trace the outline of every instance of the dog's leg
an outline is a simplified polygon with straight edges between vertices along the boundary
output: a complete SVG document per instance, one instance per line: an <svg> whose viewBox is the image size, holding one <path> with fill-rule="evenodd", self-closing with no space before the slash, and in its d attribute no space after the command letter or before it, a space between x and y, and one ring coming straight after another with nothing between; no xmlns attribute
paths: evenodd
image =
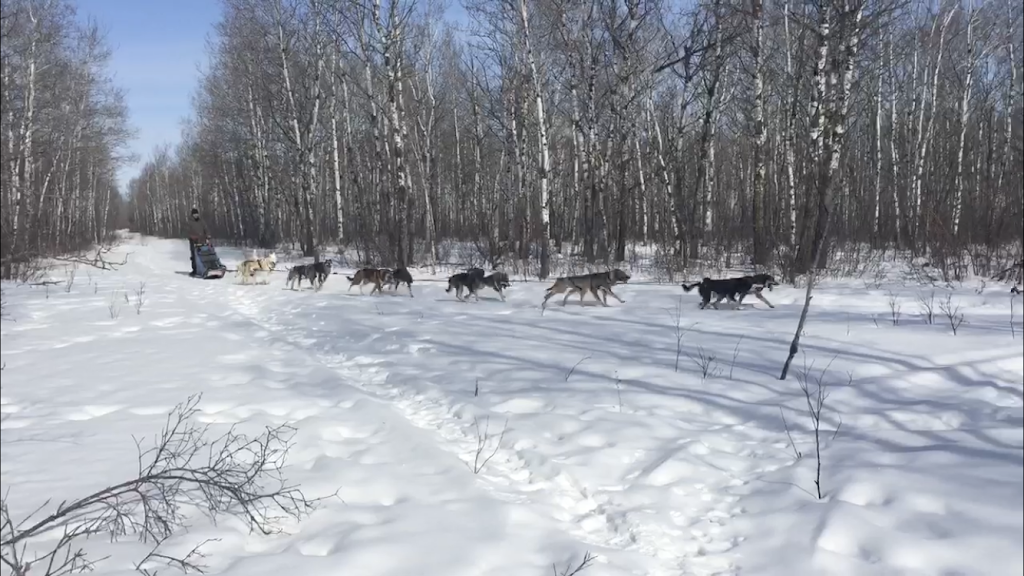
<svg viewBox="0 0 1024 576"><path fill-rule="evenodd" d="M754 296L766 304L771 308L774 308L774 305L767 300L763 295L761 292L756 292Z"/></svg>
<svg viewBox="0 0 1024 576"><path fill-rule="evenodd" d="M410 297L411 298L413 298L414 297L412 288L411 284L409 284L407 285Z"/></svg>
<svg viewBox="0 0 1024 576"><path fill-rule="evenodd" d="M563 306L565 306L568 299L571 296L575 293L575 289L571 287L566 290L565 295L563 299Z"/></svg>
<svg viewBox="0 0 1024 576"><path fill-rule="evenodd" d="M602 299L600 291L602 290L598 287L591 285L589 292L594 295L595 299L599 302L605 307L608 307L606 300ZM581 304L583 299L581 294Z"/></svg>
<svg viewBox="0 0 1024 576"><path fill-rule="evenodd" d="M712 303L712 307L717 310L718 308L718 304L722 302L725 298L724 296L719 295L717 299Z"/></svg>
<svg viewBox="0 0 1024 576"><path fill-rule="evenodd" d="M616 295L614 293L609 287L604 289L606 292L605 300L607 299L607 295L611 295L613 297L621 303L625 303L625 301L620 298Z"/></svg>
<svg viewBox="0 0 1024 576"><path fill-rule="evenodd" d="M502 302L505 302L505 300L502 289L499 288L498 291L499 297Z"/></svg>
<svg viewBox="0 0 1024 576"><path fill-rule="evenodd" d="M542 308L543 310L546 306L547 301L553 296L555 295L555 292L548 291L542 302Z"/></svg>

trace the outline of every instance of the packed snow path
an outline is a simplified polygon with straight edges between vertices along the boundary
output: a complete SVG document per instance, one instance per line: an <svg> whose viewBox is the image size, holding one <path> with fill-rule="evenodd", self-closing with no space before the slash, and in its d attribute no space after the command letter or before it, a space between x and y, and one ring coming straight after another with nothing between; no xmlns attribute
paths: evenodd
<svg viewBox="0 0 1024 576"><path fill-rule="evenodd" d="M132 252L129 265L114 273L78 270L72 287L6 287L7 311L17 322L3 322L3 485L21 515L48 499L76 496L131 475L135 465L132 437L157 431L170 407L201 391L204 421L253 427L291 422L298 430L289 479L313 495L340 494L284 536L252 537L231 524L196 526L175 540L182 550L210 537L208 572L241 576L288 573L308 575L543 575L590 550L600 558L585 576L755 574L1018 574L1024 571L1022 353L1019 297L1013 339L1008 288L960 289L951 294L968 319L955 336L941 316L931 326L918 315L917 295L945 297L946 289L916 286L865 287L862 281L825 285L817 293L793 379L776 380L802 301L802 291L783 286L768 294L774 311L753 299L742 310L698 311L698 297L674 286L630 285L615 289L628 303L605 308L553 301L544 317L538 308L546 283L516 283L504 303L485 289L479 302L462 303L417 272L414 294L360 295L337 270L321 292L285 290L283 273L264 286L237 286L232 272L217 282L187 278L187 249L181 241L135 239L118 250ZM798 377L806 364L831 387L823 420L823 501L814 499L814 445ZM116 552L97 572L122 574L137 545L97 545L97 555ZM891 320L890 290L903 299L900 326ZM230 269L241 258L238 250L218 250ZM134 308L141 282L146 282L141 310Z"/></svg>

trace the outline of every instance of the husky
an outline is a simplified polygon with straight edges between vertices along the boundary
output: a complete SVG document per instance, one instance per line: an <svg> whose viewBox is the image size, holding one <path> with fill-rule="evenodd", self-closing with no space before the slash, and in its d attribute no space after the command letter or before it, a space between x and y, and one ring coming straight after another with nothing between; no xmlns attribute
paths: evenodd
<svg viewBox="0 0 1024 576"><path fill-rule="evenodd" d="M542 311L546 306L546 302L556 294L565 294L563 301L563 307L571 295L575 293L579 293L581 304L586 293L591 293L602 305L607 307L607 295L610 295L621 303L626 303L610 289L616 284L628 282L631 276L623 270L617 268L610 271L557 278L552 286L547 289L542 305Z"/></svg>
<svg viewBox="0 0 1024 576"><path fill-rule="evenodd" d="M771 308L775 307L763 296L762 291L765 286L771 287L777 284L769 274L725 279L713 279L706 277L699 282L690 284L685 283L681 285L685 292L690 292L696 287L702 299L699 309L704 309L710 304L713 308L718 309L718 304L726 299L740 305L746 296L752 294ZM711 302L712 295L718 297L715 301ZM755 281L764 281L764 284L760 284Z"/></svg>
<svg viewBox="0 0 1024 576"><path fill-rule="evenodd" d="M241 283L245 284L249 283L249 280L257 277L257 273L262 279L261 284L266 284L269 278L269 273L273 271L276 267L276 252L272 252L270 255L264 258L253 258L247 259L239 264L236 273L236 278L241 278Z"/></svg>
<svg viewBox="0 0 1024 576"><path fill-rule="evenodd" d="M462 296L463 288L468 291L467 297L471 294L478 302L477 288L481 287L482 275L478 275L473 269L467 272L458 273L450 277L448 281L448 286L444 292L450 293L453 288L456 292L456 298L461 301L465 301Z"/></svg>
<svg viewBox="0 0 1024 576"><path fill-rule="evenodd" d="M332 258L327 260L316 262L311 265L316 275L317 286L316 289L319 290L324 284L332 272L333 262Z"/></svg>
<svg viewBox="0 0 1024 576"><path fill-rule="evenodd" d="M312 264L301 264L293 267L289 270L286 282L290 289L295 289L296 282L299 289L301 289L301 283L303 279L307 279L314 288L317 278L317 272Z"/></svg>
<svg viewBox="0 0 1024 576"><path fill-rule="evenodd" d="M400 284L406 283L410 297L413 297L412 287L413 279L410 273L406 267L399 267L390 273L390 285L396 292Z"/></svg>
<svg viewBox="0 0 1024 576"><path fill-rule="evenodd" d="M353 277L345 276L350 283L349 292L353 286L359 285L360 293L363 294L363 285L369 283L373 283L374 287L371 291L371 295L375 292L381 292L383 285L392 283L393 272L389 269L364 268L357 271Z"/></svg>
<svg viewBox="0 0 1024 576"><path fill-rule="evenodd" d="M505 298L503 294L504 289L510 288L510 282L507 274L499 271L484 277L481 280L482 285L489 287L498 293L500 299L504 302Z"/></svg>

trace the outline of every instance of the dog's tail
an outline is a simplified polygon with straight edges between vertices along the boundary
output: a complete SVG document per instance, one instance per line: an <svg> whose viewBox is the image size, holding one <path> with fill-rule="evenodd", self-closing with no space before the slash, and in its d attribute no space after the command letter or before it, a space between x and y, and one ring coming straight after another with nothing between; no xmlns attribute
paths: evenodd
<svg viewBox="0 0 1024 576"><path fill-rule="evenodd" d="M701 282L695 282L697 283L689 284L689 285L685 283L681 284L681 286L685 292L689 293L691 291L699 286L700 286Z"/></svg>
<svg viewBox="0 0 1024 576"><path fill-rule="evenodd" d="M354 280L354 277L352 277L346 276L347 280L351 282L355 281Z"/></svg>
<svg viewBox="0 0 1024 576"><path fill-rule="evenodd" d="M452 290L452 284L451 280L450 280L446 289L445 292L448 293Z"/></svg>

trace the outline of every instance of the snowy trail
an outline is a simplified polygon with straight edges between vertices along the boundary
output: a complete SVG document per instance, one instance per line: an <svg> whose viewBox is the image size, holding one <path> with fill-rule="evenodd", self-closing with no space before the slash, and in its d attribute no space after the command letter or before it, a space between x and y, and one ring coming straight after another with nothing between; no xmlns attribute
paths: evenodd
<svg viewBox="0 0 1024 576"><path fill-rule="evenodd" d="M391 403L413 424L424 430L448 451L460 458L471 471L480 442L479 429L484 429L484 456L495 454L478 475L499 499L521 505L542 507L569 532L584 542L608 549L634 550L657 560L634 573L655 576L686 573L699 574L729 574L733 568L728 560L703 558L704 554L723 553L731 549L733 543L714 539L718 526L736 512L734 498L700 486L702 506L691 507L688 520L674 511L671 515L673 527L644 522L642 516L656 513L660 504L655 501L644 502L646 509L625 506L615 501L614 492L620 488L597 488L592 494L580 480L540 453L530 450L536 444L514 429L505 436L513 446L499 445L497 438L504 429L501 420L487 416L487 422L468 421L477 410L468 404L454 403L438 394L418 393L389 383L388 359L362 354L350 358L342 355L321 355L321 362L334 368L346 380ZM236 302L236 307L269 331L284 335L288 341L301 347L314 348L325 343L309 337L302 326L290 327L277 321L277 317L292 315L257 309L249 302ZM435 351L429 344L406 345L404 368L416 371L416 358ZM698 525L705 518L709 526L707 533L695 528L688 534L685 528Z"/></svg>
<svg viewBox="0 0 1024 576"><path fill-rule="evenodd" d="M970 319L955 338L940 322L930 326L910 310L915 294L933 288L893 287L907 302L901 326L889 323L889 290L839 284L818 288L793 380L777 381L803 291L782 287L767 295L776 310L756 302L742 311L702 311L675 286L641 285L617 288L628 304L538 308L542 284L514 284L505 303L485 291L479 303L459 303L433 278L416 276L415 295L362 296L336 271L321 292L285 290L283 273L264 286L236 286L232 277L206 282L184 277L181 242L150 240L147 246L132 245L134 265L66 293L14 292L18 324L4 323L4 485L30 483L41 493L69 494L110 476L57 480L44 463L62 459L82 468L93 460L134 465L124 454L126 437L158 428L164 410L194 391L204 390L203 418L209 422L256 427L289 421L298 426L294 480L316 494L341 489L341 498L285 536L263 540L218 526L195 529L181 544L202 536L221 538L212 572L238 576L275 574L286 567L301 574L540 575L589 549L601 558L584 576L954 574L1006 574L1024 571L1022 556L1024 489L1024 354L1007 326L1008 300L1000 292L951 291ZM813 499L813 439L798 381L807 363L812 380L828 365L823 381L830 386L823 501ZM121 299L121 318L105 318L113 289L131 294L143 279L150 294L140 315ZM489 456L506 421L507 429L493 458L474 475L478 427L490 430L484 453ZM240 253L221 248L221 256L231 268ZM101 447L87 456L73 452L84 443ZM410 549L423 562L403 566ZM92 385L80 385L83 365Z"/></svg>

